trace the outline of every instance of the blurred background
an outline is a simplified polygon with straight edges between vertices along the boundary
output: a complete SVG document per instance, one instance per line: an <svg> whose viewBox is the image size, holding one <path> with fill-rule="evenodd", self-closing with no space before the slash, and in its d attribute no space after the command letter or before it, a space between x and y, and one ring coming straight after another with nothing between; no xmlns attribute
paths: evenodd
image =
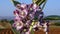
<svg viewBox="0 0 60 34"><path fill-rule="evenodd" d="M49 20L50 26L55 26L52 28L55 28L55 29L51 29L54 30L58 33L58 29L57 32L56 30L56 26L59 26L60 28L60 0L48 0L45 6L43 11L44 13L44 18L45 20ZM11 25L15 22L13 21L14 17L13 11L16 9L14 5L12 4L11 0L0 0L0 29L6 28L8 28L6 29L11 28ZM28 4L32 3L32 0L16 0L22 3L24 3ZM2 32L1 29L0 31ZM14 31L16 32L15 29ZM59 32L60 32L60 31L59 30ZM55 32L54 31L54 33L55 33Z"/></svg>

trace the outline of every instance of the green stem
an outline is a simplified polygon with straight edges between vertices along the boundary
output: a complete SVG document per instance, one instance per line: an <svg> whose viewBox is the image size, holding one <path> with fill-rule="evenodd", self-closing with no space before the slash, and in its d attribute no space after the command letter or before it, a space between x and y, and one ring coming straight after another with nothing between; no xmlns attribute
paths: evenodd
<svg viewBox="0 0 60 34"><path fill-rule="evenodd" d="M33 32L33 26L35 22L33 21L30 27L30 30L32 34Z"/></svg>

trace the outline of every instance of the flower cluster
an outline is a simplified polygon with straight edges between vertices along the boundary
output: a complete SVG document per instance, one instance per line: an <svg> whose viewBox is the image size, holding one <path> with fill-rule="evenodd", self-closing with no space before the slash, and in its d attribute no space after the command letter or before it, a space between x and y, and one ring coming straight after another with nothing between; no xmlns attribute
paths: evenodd
<svg viewBox="0 0 60 34"><path fill-rule="evenodd" d="M39 11L42 9L40 7L35 4L28 4L30 5L24 4L17 4L16 7L17 8L14 12L15 17L14 21L16 22L13 24L13 28L14 27L21 32L22 30L23 32L25 28L27 32L28 31L29 31L32 21L33 20L39 20L43 17L41 16L43 16L43 12ZM33 27L33 29L39 29L37 27L38 25L36 24L40 24L39 23L39 21L38 22L38 23L36 22L36 23Z"/></svg>

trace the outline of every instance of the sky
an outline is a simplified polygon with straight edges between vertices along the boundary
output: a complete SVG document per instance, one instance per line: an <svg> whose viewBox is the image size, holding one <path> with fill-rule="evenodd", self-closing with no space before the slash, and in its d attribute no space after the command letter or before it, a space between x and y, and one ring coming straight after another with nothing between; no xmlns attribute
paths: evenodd
<svg viewBox="0 0 60 34"><path fill-rule="evenodd" d="M45 6L43 11L45 16L52 15L60 15L60 0L48 0ZM0 16L14 16L13 11L16 9L12 3L11 0L0 0ZM32 0L16 0L22 3L24 3L28 4L32 3Z"/></svg>

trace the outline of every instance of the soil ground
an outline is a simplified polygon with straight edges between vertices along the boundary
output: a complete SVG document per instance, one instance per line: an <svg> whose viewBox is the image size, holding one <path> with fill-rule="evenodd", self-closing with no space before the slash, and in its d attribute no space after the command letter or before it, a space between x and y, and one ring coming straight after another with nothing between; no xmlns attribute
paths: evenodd
<svg viewBox="0 0 60 34"><path fill-rule="evenodd" d="M47 34L60 34L60 25L59 27L57 26L52 26L54 27L49 27L49 33ZM44 34L46 33L41 30L38 31L34 32L34 34Z"/></svg>

